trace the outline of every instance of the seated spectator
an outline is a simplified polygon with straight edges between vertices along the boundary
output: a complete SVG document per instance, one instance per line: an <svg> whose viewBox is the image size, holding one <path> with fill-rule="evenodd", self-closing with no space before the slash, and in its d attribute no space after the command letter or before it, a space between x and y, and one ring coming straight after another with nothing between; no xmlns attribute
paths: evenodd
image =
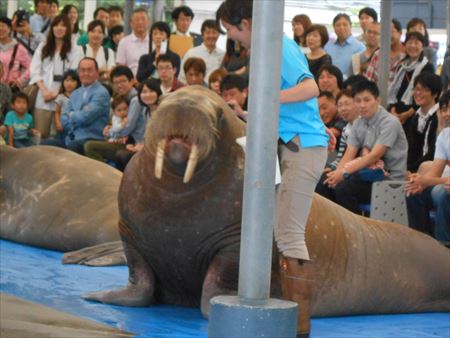
<svg viewBox="0 0 450 338"><path fill-rule="evenodd" d="M224 58L222 62L222 67L230 74L235 74L241 76L248 81L249 75L249 51L238 42L231 39L227 39L226 50Z"/></svg>
<svg viewBox="0 0 450 338"><path fill-rule="evenodd" d="M13 37L16 41L24 46L27 50L31 58L38 46L41 42L45 41L46 37L43 33L36 33L32 31L30 24L30 18L28 12L21 10L17 10L14 14L12 20Z"/></svg>
<svg viewBox="0 0 450 338"><path fill-rule="evenodd" d="M325 26L321 25L312 25L305 31L306 39L306 44L310 51L304 55L306 55L309 67L312 74L317 77L318 72L321 67L326 64L332 64L332 60L330 56L325 51L323 48L325 46L329 39L327 30Z"/></svg>
<svg viewBox="0 0 450 338"><path fill-rule="evenodd" d="M309 53L308 47L306 41L306 32L312 24L312 23L308 15L304 14L298 14L300 15L295 15L292 20L293 40L299 45L302 52L306 54L308 51Z"/></svg>
<svg viewBox="0 0 450 338"><path fill-rule="evenodd" d="M360 41L366 45L367 47L367 41L366 39L367 35L365 35L366 32L371 23L377 23L378 21L378 15L376 11L372 8L370 7L364 7L359 11L358 15L360 26L362 30L362 34L356 37L356 39Z"/></svg>
<svg viewBox="0 0 450 338"><path fill-rule="evenodd" d="M334 65L336 65L341 71L344 77L347 78L351 73L351 60L353 54L363 52L365 48L364 44L354 38L351 29L352 25L350 17L346 14L340 12L333 20L333 25L337 38L334 42L329 41L325 46L325 51L331 56Z"/></svg>
<svg viewBox="0 0 450 338"><path fill-rule="evenodd" d="M439 135L436 142L436 150L433 162L430 169L424 174L415 173L410 175L405 189L407 196L407 205L409 224L411 228L433 235L437 240L446 242L449 246L450 236L450 176L443 176L444 169L449 167L450 159L450 92L446 91L441 98L439 104L442 119L445 121L446 126ZM429 212L434 209L436 213L434 228L430 219Z"/></svg>
<svg viewBox="0 0 450 338"><path fill-rule="evenodd" d="M402 27L399 21L393 18L391 26L391 37L389 63L389 70L388 85L390 85L394 79L397 67L401 62L405 56L405 48L401 40L402 31ZM366 78L377 83L379 78L379 70L380 50L377 50L372 57L370 62L365 73Z"/></svg>
<svg viewBox="0 0 450 338"><path fill-rule="evenodd" d="M62 9L61 14L66 15L69 19L71 24L72 38L74 44L76 44L78 41L81 35L81 31L79 27L79 16L78 9L75 5L71 4L68 4Z"/></svg>
<svg viewBox="0 0 450 338"><path fill-rule="evenodd" d="M405 124L405 131L408 142L408 156L407 169L413 172L417 171L421 163L432 160L435 152L435 146L437 134L438 122L437 111L439 108L438 102L441 91L441 80L439 76L432 73L425 72L418 75L414 81L414 89L413 93L414 99L419 108L412 117Z"/></svg>
<svg viewBox="0 0 450 338"><path fill-rule="evenodd" d="M376 51L380 49L381 26L378 22L373 22L368 24L366 30L364 31L366 50L362 52L358 53L352 55L352 74L364 74L372 58Z"/></svg>
<svg viewBox="0 0 450 338"><path fill-rule="evenodd" d="M55 112L55 118L54 120L55 124L55 128L57 132L56 138L61 139L59 140L64 141L65 137L64 128L61 121L61 117L62 113L67 107L69 100L70 96L75 90L81 86L81 83L78 74L75 70L67 70L63 76L62 85L59 94L55 100L56 107Z"/></svg>
<svg viewBox="0 0 450 338"><path fill-rule="evenodd" d="M48 16L49 9L50 5L50 0L34 0L35 12L30 18L30 22L31 28L34 33L41 33L47 35L49 28L50 28L51 20Z"/></svg>
<svg viewBox="0 0 450 338"><path fill-rule="evenodd" d="M150 53L142 55L139 60L138 68L136 77L139 82L143 82L150 77L159 78L159 75L156 68L156 61L160 55L166 54L173 59L176 69L177 69L176 76L178 76L180 69L180 57L168 48L169 43L168 38L170 34L170 29L167 23L160 21L155 23L151 26L150 33Z"/></svg>
<svg viewBox="0 0 450 338"><path fill-rule="evenodd" d="M430 46L429 36L425 21L421 19L416 17L409 20L407 24L407 29L406 33L414 32L418 32L423 35L425 39L424 38L423 52L425 56L433 66L435 70L437 67L437 51Z"/></svg>
<svg viewBox="0 0 450 338"><path fill-rule="evenodd" d="M177 70L176 65L174 61L170 56L166 54L161 54L158 58L156 62L157 70L159 75L159 79L161 84L161 90L163 94L169 93L174 91L185 86L185 84L178 80L176 76Z"/></svg>
<svg viewBox="0 0 450 338"><path fill-rule="evenodd" d="M37 143L30 136L35 136L39 137L40 132L33 128L33 118L28 112L28 96L21 92L19 92L13 96L12 102L12 110L6 114L5 123L8 134L7 139L8 145L18 148L28 147Z"/></svg>
<svg viewBox="0 0 450 338"><path fill-rule="evenodd" d="M26 48L11 37L12 29L12 24L10 19L6 17L0 17L0 61L3 66L3 75L0 79L2 82L6 83L12 87L19 89L25 86L29 79L30 75L30 68L31 58Z"/></svg>
<svg viewBox="0 0 450 338"><path fill-rule="evenodd" d="M171 16L176 28L175 32L171 33L180 36L190 36L192 39L193 47L199 46L203 41L201 35L196 33L190 32L190 26L194 17L194 14L191 8L187 6L180 6L175 8L172 12ZM180 57L184 57L181 54Z"/></svg>
<svg viewBox="0 0 450 338"><path fill-rule="evenodd" d="M184 73L186 77L186 81L187 85L201 85L206 87L205 79L206 65L202 58L191 57L184 62Z"/></svg>
<svg viewBox="0 0 450 338"><path fill-rule="evenodd" d="M54 114L55 108L55 99L58 95L62 82L63 76L66 70L71 69L77 69L79 62L82 57L82 51L81 47L74 45L71 38L71 25L69 19L64 15L57 15L52 22L51 27L46 42L39 45L32 59L30 70L31 77L30 84L36 84L38 88L34 110L35 127L41 132L42 138L47 138L50 133L50 129Z"/></svg>
<svg viewBox="0 0 450 338"><path fill-rule="evenodd" d="M113 114L111 121L111 127L109 130L109 136L108 143L114 143L127 142L123 137L116 136L125 128L128 123L128 103L124 97L120 96L115 96L112 101L111 106Z"/></svg>
<svg viewBox="0 0 450 338"><path fill-rule="evenodd" d="M224 77L228 74L226 70L222 68L221 68L212 72L209 77L208 82L208 87L219 95L221 95L221 88L220 90L221 83Z"/></svg>
<svg viewBox="0 0 450 338"><path fill-rule="evenodd" d="M364 75L358 74L356 75L352 75L347 78L343 83L343 89L348 89L352 90L352 89L358 82L366 80L366 78Z"/></svg>
<svg viewBox="0 0 450 338"><path fill-rule="evenodd" d="M112 45L111 49L115 52L117 51L117 48L120 41L124 36L124 27L121 25L117 26L115 26L108 31L111 42L112 40Z"/></svg>
<svg viewBox="0 0 450 338"><path fill-rule="evenodd" d="M319 112L322 120L325 125L333 134L336 138L336 143L339 147L339 142L342 131L346 124L346 122L339 117L335 97L329 92L320 92L318 98Z"/></svg>
<svg viewBox="0 0 450 338"><path fill-rule="evenodd" d="M398 180L403 179L406 170L407 154L407 142L406 137L399 121L380 106L379 91L377 85L370 81L361 81L354 87L352 93L356 107L361 117L354 122L347 140L347 148L336 169L328 173L324 183L335 190L326 197L355 213L359 212L359 204L370 203L372 183L374 179L379 179L379 177L367 177L363 174L365 169L382 159L386 171L390 173L387 179ZM356 158L364 148L368 148L368 153L360 157L349 166L345 165Z"/></svg>
<svg viewBox="0 0 450 338"><path fill-rule="evenodd" d="M119 26L123 27L124 23L123 19L124 13L122 7L115 5L108 7L109 16L109 20L107 28L109 32L113 27Z"/></svg>
<svg viewBox="0 0 450 338"><path fill-rule="evenodd" d="M220 89L222 97L224 100L241 120L246 121L248 112L247 111L247 107L248 87L245 79L238 75L231 74L224 77L221 83Z"/></svg>
<svg viewBox="0 0 450 338"><path fill-rule="evenodd" d="M157 108L159 103L159 99L162 94L160 87L159 81L149 78L141 85L138 97L141 106L145 108L145 115L148 119ZM115 157L116 168L123 172L127 164L133 156L143 148L143 141L138 141L134 144L126 144L125 149L121 149L116 152Z"/></svg>
<svg viewBox="0 0 450 338"><path fill-rule="evenodd" d="M137 90L133 86L133 74L130 68L125 66L119 65L112 70L111 75L111 80L113 91L114 96L117 95L122 96L126 98L128 103L130 104L132 98L137 95Z"/></svg>
<svg viewBox="0 0 450 338"><path fill-rule="evenodd" d="M404 124L414 113L418 109L413 100L413 86L415 78L422 72L435 72L433 67L423 53L424 37L421 33L415 32L407 33L405 41L406 51L406 56L397 67L394 79L388 89L388 108L391 113L398 117L401 123Z"/></svg>
<svg viewBox="0 0 450 338"><path fill-rule="evenodd" d="M316 81L321 92L322 91L326 91L332 93L335 98L339 92L343 87L343 76L341 71L336 66L329 64L324 64L319 70L317 74Z"/></svg>
<svg viewBox="0 0 450 338"><path fill-rule="evenodd" d="M115 65L115 58L113 50L102 45L105 37L105 27L101 20L96 20L89 22L87 32L89 39L88 45L82 45L84 56L95 58L99 67L99 71L100 77L101 82L108 82L110 77L110 73L112 69Z"/></svg>
<svg viewBox="0 0 450 338"><path fill-rule="evenodd" d="M132 31L132 33L121 39L117 49L116 62L118 64L125 65L131 69L135 76L137 73L139 61L141 56L149 53L150 50L149 45L149 36L148 32L149 20L146 9L142 8L136 8L132 14L130 24Z"/></svg>
<svg viewBox="0 0 450 338"><path fill-rule="evenodd" d="M187 59L193 57L202 58L206 65L206 69L205 78L208 78L211 72L221 67L222 62L225 54L225 51L217 47L216 44L219 37L219 31L216 24L215 20L206 20L202 23L201 30L203 42L202 44L196 47L192 48L186 52L183 57L181 71L179 78L182 82L186 80L186 76L183 70L183 66Z"/></svg>
<svg viewBox="0 0 450 338"><path fill-rule="evenodd" d="M70 97L66 109L62 112L61 122L66 133L64 143L57 139L49 140L43 140L42 144L64 147L80 154L84 154L84 144L91 140L103 140L102 130L107 125L109 116L109 105L110 95L104 86L98 81L99 77L99 72L97 62L92 57L85 57L79 62L78 72L82 86L74 91Z"/></svg>

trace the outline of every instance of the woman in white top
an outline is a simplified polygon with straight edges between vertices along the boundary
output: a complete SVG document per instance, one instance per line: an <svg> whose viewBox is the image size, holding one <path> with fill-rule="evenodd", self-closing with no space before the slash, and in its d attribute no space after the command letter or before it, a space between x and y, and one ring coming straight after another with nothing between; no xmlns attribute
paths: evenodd
<svg viewBox="0 0 450 338"><path fill-rule="evenodd" d="M31 77L30 84L37 84L38 88L34 112L35 124L36 129L40 131L43 138L48 137L53 116L56 107L54 101L58 94L61 86L64 72L69 69L77 69L79 62L83 55L81 47L77 46L72 43L71 32L71 25L67 16L61 14L55 17L51 25L48 36L46 41L41 43L36 50L31 63L30 72Z"/></svg>
<svg viewBox="0 0 450 338"><path fill-rule="evenodd" d="M109 79L110 72L115 65L115 56L113 50L102 45L105 37L105 27L102 21L98 20L94 20L89 23L87 32L89 40L88 45L83 46L84 56L91 57L95 58L98 64L100 76L100 80L103 82L107 82Z"/></svg>

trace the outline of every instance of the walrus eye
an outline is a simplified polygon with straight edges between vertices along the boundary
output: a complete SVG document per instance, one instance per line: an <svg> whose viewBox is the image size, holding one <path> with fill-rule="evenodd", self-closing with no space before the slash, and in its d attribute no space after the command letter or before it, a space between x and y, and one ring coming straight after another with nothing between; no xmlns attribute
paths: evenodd
<svg viewBox="0 0 450 338"><path fill-rule="evenodd" d="M162 175L163 164L164 158L165 149L166 141L164 138L163 140L159 141L157 147L157 151L155 161L155 176L157 179L161 179Z"/></svg>
<svg viewBox="0 0 450 338"><path fill-rule="evenodd" d="M195 170L198 160L198 146L195 144L193 144L191 150L188 162L186 167L185 174L183 179L183 183L188 183L191 179Z"/></svg>

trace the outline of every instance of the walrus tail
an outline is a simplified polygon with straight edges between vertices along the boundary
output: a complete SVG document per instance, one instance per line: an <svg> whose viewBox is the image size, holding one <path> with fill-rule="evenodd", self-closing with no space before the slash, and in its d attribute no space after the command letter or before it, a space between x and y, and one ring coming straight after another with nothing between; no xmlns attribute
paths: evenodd
<svg viewBox="0 0 450 338"><path fill-rule="evenodd" d="M285 257L280 254L280 274L282 294L282 298L298 303L297 316L297 338L308 338L310 331L310 323L312 296L314 284L314 267L312 262L300 260L295 258Z"/></svg>
<svg viewBox="0 0 450 338"><path fill-rule="evenodd" d="M126 259L124 253L123 246L121 241L115 241L101 244L81 249L76 251L68 252L63 255L62 262L64 264L77 264L91 266L105 266L126 265Z"/></svg>

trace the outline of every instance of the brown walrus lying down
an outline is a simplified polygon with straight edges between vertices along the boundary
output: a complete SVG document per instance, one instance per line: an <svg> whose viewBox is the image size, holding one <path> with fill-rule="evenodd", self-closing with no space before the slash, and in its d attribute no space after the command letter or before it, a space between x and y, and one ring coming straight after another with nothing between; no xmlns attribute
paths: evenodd
<svg viewBox="0 0 450 338"><path fill-rule="evenodd" d="M147 129L145 148L130 161L124 174L119 192L120 232L128 263L130 276L128 285L121 289L88 294L85 298L106 303L130 306L144 306L159 302L191 306L200 306L204 315L208 316L210 299L219 294L233 293L237 291L244 154L234 140L243 134L243 126L219 96L201 87L187 87L167 97L153 115ZM378 313L450 311L450 251L431 238L401 225L380 222L355 215L320 196L315 196L307 226L306 238L311 256L318 271L313 298L313 316L323 316ZM278 268L274 265L275 282Z"/></svg>

